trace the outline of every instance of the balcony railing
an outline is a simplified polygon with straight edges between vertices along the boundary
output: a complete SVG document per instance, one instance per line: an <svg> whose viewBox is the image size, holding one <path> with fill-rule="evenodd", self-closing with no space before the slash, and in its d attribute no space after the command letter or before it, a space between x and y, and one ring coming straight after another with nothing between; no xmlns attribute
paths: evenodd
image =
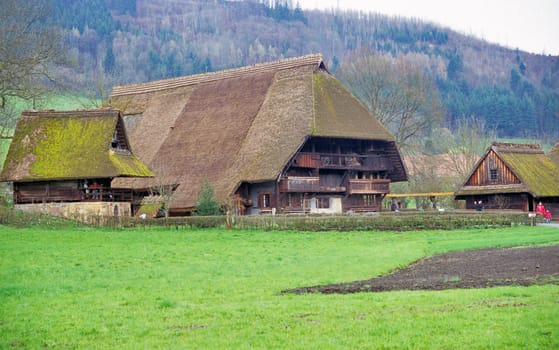
<svg viewBox="0 0 559 350"><path fill-rule="evenodd" d="M295 157L293 164L294 166L306 168L329 169L347 169L379 171L388 170L391 168L390 162L388 158L378 155L339 154L319 153L309 153L301 152Z"/></svg>
<svg viewBox="0 0 559 350"><path fill-rule="evenodd" d="M388 194L390 190L390 179L350 179L348 182L349 194Z"/></svg>
<svg viewBox="0 0 559 350"><path fill-rule="evenodd" d="M127 202L132 201L133 197L132 190L126 189L112 189L108 187L100 187L92 188L86 190L82 189L59 189L30 190L22 189L14 191L14 200L16 204L31 203L64 202L87 201L99 201L122 202Z"/></svg>
<svg viewBox="0 0 559 350"><path fill-rule="evenodd" d="M280 182L280 190L283 192L311 192L318 193L325 192L323 193L343 192L347 191L345 186L332 187L320 186L320 178L318 177L287 176L283 178Z"/></svg>

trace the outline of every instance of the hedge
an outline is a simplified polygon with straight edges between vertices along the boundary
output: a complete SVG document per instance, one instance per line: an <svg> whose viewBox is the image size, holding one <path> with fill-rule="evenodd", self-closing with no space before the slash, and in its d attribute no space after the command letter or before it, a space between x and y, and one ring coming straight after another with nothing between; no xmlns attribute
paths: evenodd
<svg viewBox="0 0 559 350"><path fill-rule="evenodd" d="M115 227L137 227L164 226L177 229L194 228L221 228L245 230L262 230L269 231L273 230L320 231L395 231L430 230L448 230L468 228L489 228L508 227L518 225L532 225L542 221L541 218L530 218L526 212L464 212L450 212L440 213L436 212L378 213L358 215L273 215L245 216L206 216L176 217L152 219L144 219L125 217L89 217L88 225Z"/></svg>

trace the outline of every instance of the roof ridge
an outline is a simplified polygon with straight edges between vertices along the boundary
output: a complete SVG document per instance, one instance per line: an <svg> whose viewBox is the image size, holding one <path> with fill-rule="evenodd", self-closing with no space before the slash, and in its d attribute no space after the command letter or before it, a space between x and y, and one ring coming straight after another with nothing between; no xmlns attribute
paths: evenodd
<svg viewBox="0 0 559 350"><path fill-rule="evenodd" d="M323 63L323 58L321 54L311 54L303 56L261 63L251 65L212 72L203 73L142 83L119 86L114 86L110 97L152 92L186 86L203 82L207 82L236 77L244 74L248 74L272 70L282 70L312 64L318 67Z"/></svg>
<svg viewBox="0 0 559 350"><path fill-rule="evenodd" d="M56 110L52 109L44 110L24 110L21 115L24 116L50 117L62 117L66 116L77 117L85 117L90 116L105 115L110 113L112 114L114 113L118 114L121 112L117 109L111 108L100 108L96 109L76 110Z"/></svg>
<svg viewBox="0 0 559 350"><path fill-rule="evenodd" d="M493 142L490 147L499 152L518 153L544 153L540 145L538 144L521 144L501 142Z"/></svg>

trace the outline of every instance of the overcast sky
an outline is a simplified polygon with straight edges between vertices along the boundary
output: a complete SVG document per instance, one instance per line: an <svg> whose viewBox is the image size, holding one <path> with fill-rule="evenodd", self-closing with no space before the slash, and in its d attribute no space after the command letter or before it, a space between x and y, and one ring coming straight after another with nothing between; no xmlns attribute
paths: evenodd
<svg viewBox="0 0 559 350"><path fill-rule="evenodd" d="M497 43L512 48L516 48L533 53L559 55L559 0L420 0L298 0L303 9L329 9L334 8L362 10L368 12L376 12L389 15L420 18L434 22L466 34L470 34L490 42Z"/></svg>

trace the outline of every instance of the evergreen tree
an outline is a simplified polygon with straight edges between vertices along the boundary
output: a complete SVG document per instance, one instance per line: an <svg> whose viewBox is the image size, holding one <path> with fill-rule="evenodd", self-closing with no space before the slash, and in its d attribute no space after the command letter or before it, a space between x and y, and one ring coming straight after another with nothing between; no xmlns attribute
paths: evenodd
<svg viewBox="0 0 559 350"><path fill-rule="evenodd" d="M104 71L105 73L110 74L114 73L115 67L115 58L112 45L109 45L108 49L107 49L103 63Z"/></svg>
<svg viewBox="0 0 559 350"><path fill-rule="evenodd" d="M464 66L462 58L459 53L456 52L450 56L447 68L447 73L448 79L455 80L459 77L459 75L462 71Z"/></svg>
<svg viewBox="0 0 559 350"><path fill-rule="evenodd" d="M521 77L519 73L514 69L511 69L510 87L512 91L517 92L518 92L521 86Z"/></svg>
<svg viewBox="0 0 559 350"><path fill-rule="evenodd" d="M216 199L214 190L211 184L207 178L204 178L200 188L198 200L196 206L196 215L202 216L221 215L221 210L219 204Z"/></svg>

